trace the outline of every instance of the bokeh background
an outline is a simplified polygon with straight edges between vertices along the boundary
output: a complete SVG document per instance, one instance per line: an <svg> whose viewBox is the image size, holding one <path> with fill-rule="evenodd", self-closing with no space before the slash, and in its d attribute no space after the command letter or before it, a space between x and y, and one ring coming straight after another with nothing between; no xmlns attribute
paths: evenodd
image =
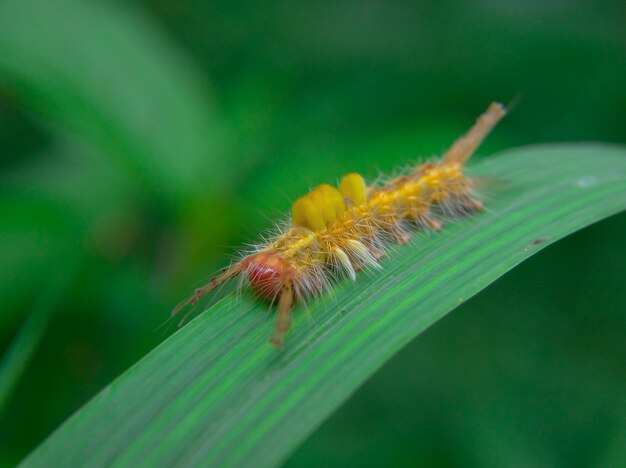
<svg viewBox="0 0 626 468"><path fill-rule="evenodd" d="M166 321L172 305L226 262L235 248L253 240L289 207L290 200L315 185L356 169L370 178L445 149L492 100L520 102L479 152L479 157L513 146L566 141L626 142L626 3L618 1L413 1L409 0L259 1L204 1L4 0L0 5L0 343L0 368L16 355L26 364L15 385L0 387L0 466L16 463L73 412L176 328ZM287 466L353 465L502 466L616 466L626 460L626 221L624 213L578 233L537 255L433 327L389 362L291 456Z"/></svg>

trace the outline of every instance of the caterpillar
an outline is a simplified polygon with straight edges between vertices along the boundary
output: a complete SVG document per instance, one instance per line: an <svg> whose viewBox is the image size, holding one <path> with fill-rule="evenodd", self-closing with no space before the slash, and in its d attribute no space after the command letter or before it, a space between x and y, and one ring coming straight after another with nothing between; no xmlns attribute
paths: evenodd
<svg viewBox="0 0 626 468"><path fill-rule="evenodd" d="M441 230L447 218L474 213L483 209L483 204L474 192L475 182L463 173L464 165L492 129L507 112L503 105L493 102L477 120L467 133L458 138L438 161L425 163L383 184L368 185L359 173L349 173L342 177L337 187L326 184L320 185L292 203L290 220L285 227L226 268L182 302L172 312L173 317L188 305L194 305L206 295L237 276L247 279L250 286L257 296L277 305L274 329L269 342L281 349L290 326L292 310L295 304L321 295L331 288L331 279L344 276L355 280L357 272L366 268L381 269L379 261L385 256L387 247L392 243L405 244L410 241L412 230L419 229L434 231Z"/></svg>

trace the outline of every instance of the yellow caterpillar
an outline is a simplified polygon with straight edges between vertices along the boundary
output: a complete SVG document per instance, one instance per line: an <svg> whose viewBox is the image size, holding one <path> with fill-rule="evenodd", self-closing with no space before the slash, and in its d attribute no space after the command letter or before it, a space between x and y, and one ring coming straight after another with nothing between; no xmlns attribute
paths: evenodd
<svg viewBox="0 0 626 468"><path fill-rule="evenodd" d="M366 267L381 268L378 262L384 255L388 243L407 243L411 237L411 229L419 228L436 231L442 228L446 216L464 215L482 209L482 203L472 194L474 182L463 173L464 164L506 112L502 104L492 103L467 133L458 139L439 161L421 165L408 174L399 177L382 186L369 186L358 173L345 174L337 188L327 184L320 185L292 204L290 226L248 255L225 269L174 309L173 316L188 304L194 304L204 296L235 276L246 275L253 290L262 298L278 303L275 327L270 342L280 348L289 329L292 308L296 302L320 295L331 287L330 277L337 274L356 279L356 272Z"/></svg>

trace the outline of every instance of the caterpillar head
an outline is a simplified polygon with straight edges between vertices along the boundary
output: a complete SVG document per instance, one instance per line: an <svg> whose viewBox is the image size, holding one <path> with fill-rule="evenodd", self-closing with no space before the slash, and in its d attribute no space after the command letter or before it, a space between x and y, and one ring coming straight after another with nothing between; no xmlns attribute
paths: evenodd
<svg viewBox="0 0 626 468"><path fill-rule="evenodd" d="M272 302L276 301L280 293L282 284L284 280L293 278L295 272L291 263L275 253L267 252L263 252L247 257L244 261L244 269L247 274L251 287L258 296Z"/></svg>

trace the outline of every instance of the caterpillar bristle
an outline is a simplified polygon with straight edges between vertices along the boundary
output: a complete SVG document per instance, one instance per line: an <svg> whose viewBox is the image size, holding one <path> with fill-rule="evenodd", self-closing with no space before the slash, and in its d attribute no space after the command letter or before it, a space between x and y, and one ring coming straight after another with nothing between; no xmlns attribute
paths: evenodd
<svg viewBox="0 0 626 468"><path fill-rule="evenodd" d="M262 241L250 247L250 251L176 307L171 315L175 315L188 306L195 304L206 295L238 275L241 286L246 278L257 295L276 305L277 313L274 330L270 342L278 348L283 348L285 335L289 330L293 305L328 292L338 280L345 277L356 280L358 271L382 269L380 260L385 257L390 246L411 243L414 233L441 231L447 222L483 210L483 202L474 194L476 182L463 173L464 165L491 130L506 113L504 106L493 102L466 134L457 139L440 160L434 159L389 178L379 176L376 182L368 186L359 174L351 173L343 176L336 188L324 183L293 202L290 220L276 223L273 232L261 237Z"/></svg>

